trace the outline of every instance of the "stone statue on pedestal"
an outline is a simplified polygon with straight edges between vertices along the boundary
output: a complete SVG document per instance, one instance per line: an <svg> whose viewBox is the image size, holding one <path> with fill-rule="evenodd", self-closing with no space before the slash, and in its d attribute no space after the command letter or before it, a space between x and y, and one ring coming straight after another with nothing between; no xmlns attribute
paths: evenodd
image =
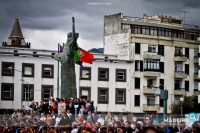
<svg viewBox="0 0 200 133"><path fill-rule="evenodd" d="M64 44L64 48L63 53L56 54L54 57L55 59L60 61L62 65L61 66L61 98L68 98L68 99L72 97L72 98L76 98L77 97L76 82L75 68L74 57L74 53L78 48L77 40L79 36L79 33L75 33L75 20L73 16L72 18L72 23L73 21L72 28L72 32L69 32L67 35L68 38L66 44Z"/></svg>

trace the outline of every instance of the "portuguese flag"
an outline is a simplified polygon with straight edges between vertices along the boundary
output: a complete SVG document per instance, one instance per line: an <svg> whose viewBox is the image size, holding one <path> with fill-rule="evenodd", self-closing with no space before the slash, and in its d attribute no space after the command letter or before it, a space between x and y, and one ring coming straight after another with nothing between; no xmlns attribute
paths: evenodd
<svg viewBox="0 0 200 133"><path fill-rule="evenodd" d="M87 63L92 64L94 58L93 54L90 53L90 52L83 50L85 49L79 48L76 52L75 50L74 56L74 60L76 63L79 62L83 62Z"/></svg>

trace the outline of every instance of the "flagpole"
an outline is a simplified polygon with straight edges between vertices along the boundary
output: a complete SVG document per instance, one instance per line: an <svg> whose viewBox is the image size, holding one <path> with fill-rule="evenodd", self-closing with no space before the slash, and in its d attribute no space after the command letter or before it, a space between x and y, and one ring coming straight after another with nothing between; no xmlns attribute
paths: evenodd
<svg viewBox="0 0 200 133"><path fill-rule="evenodd" d="M59 98L59 61L58 59L57 72L57 98ZM59 53L60 47L59 49L60 45L59 47L60 44L58 42L58 55L60 52Z"/></svg>

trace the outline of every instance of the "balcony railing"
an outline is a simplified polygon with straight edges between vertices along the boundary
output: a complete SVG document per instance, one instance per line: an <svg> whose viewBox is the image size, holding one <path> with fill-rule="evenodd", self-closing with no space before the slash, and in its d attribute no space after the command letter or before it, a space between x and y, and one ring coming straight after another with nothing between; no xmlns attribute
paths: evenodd
<svg viewBox="0 0 200 133"><path fill-rule="evenodd" d="M144 113L146 111L159 111L160 109L160 108L159 104L143 104L143 109Z"/></svg>
<svg viewBox="0 0 200 133"><path fill-rule="evenodd" d="M174 74L174 78L182 79L187 78L187 73L186 75L184 71L175 71Z"/></svg>
<svg viewBox="0 0 200 133"><path fill-rule="evenodd" d="M155 86L144 86L143 89L143 94L148 94L153 95L157 92L159 91L159 87Z"/></svg>
<svg viewBox="0 0 200 133"><path fill-rule="evenodd" d="M193 95L196 96L200 95L200 90L196 89L194 89Z"/></svg>
<svg viewBox="0 0 200 133"><path fill-rule="evenodd" d="M186 95L186 93L185 88L175 88L174 91L174 95Z"/></svg>
<svg viewBox="0 0 200 133"><path fill-rule="evenodd" d="M160 76L160 72L161 73L159 69L144 69L143 75L147 77L155 77Z"/></svg>
<svg viewBox="0 0 200 133"><path fill-rule="evenodd" d="M174 61L186 62L187 61L187 57L184 55L180 53L175 53Z"/></svg>
<svg viewBox="0 0 200 133"><path fill-rule="evenodd" d="M161 54L160 56L157 52L151 52L148 51L144 52L143 58L144 57L145 58L156 59L160 59L161 58Z"/></svg>

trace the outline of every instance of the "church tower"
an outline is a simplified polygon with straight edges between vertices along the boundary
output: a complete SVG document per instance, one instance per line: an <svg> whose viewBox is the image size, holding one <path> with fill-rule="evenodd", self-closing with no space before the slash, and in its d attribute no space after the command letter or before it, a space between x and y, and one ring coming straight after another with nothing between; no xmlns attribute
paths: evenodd
<svg viewBox="0 0 200 133"><path fill-rule="evenodd" d="M26 42L28 43L25 42L22 32L19 21L17 18L12 29L8 42L2 42L2 46L7 47L13 47L26 48L30 48L30 43Z"/></svg>

